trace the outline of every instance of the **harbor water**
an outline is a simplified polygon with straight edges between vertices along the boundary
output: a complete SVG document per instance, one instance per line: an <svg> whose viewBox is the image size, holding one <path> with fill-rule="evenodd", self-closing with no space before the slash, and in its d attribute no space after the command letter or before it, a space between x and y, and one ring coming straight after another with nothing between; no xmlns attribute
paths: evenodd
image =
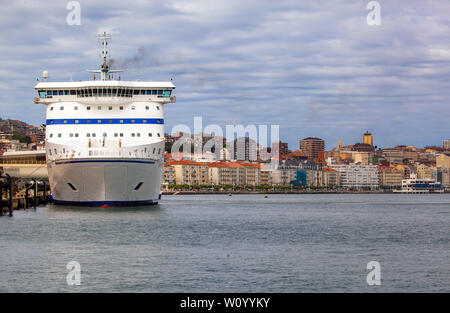
<svg viewBox="0 0 450 313"><path fill-rule="evenodd" d="M114 208L93 208L50 206L14 212L14 217L0 216L0 292L450 292L450 194L432 195L368 194L331 194L301 195L292 195L226 195L186 195L164 196L159 205L142 207ZM81 285L68 286L66 279L69 271L66 267L73 260L81 265ZM370 271L366 266L371 260L380 263L381 285L368 285L366 278Z"/></svg>

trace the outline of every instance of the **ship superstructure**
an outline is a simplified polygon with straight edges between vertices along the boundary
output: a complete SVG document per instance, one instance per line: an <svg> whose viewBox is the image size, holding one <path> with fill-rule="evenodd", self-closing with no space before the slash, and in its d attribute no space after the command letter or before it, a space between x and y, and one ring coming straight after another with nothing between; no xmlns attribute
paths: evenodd
<svg viewBox="0 0 450 313"><path fill-rule="evenodd" d="M101 76L99 80L72 82L40 82L35 87L38 93L35 103L46 104L46 150L47 164L52 194L56 203L80 205L136 205L157 203L160 190L164 153L164 104L177 101L172 92L176 87L170 82L131 81L113 80L111 75L120 71L109 69L107 61L107 45L109 36L105 34L101 37L103 45L103 62L100 70L88 71Z"/></svg>

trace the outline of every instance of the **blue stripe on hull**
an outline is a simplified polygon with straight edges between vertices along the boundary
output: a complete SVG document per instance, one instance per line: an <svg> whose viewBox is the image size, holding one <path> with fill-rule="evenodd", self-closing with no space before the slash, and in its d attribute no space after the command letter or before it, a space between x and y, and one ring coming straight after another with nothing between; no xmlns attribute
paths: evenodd
<svg viewBox="0 0 450 313"><path fill-rule="evenodd" d="M103 159L97 160L93 159L91 160L81 160L61 161L55 161L56 166L57 165L61 164L78 163L136 163L151 164L155 164L155 162L153 161L133 160L107 160Z"/></svg>
<svg viewBox="0 0 450 313"><path fill-rule="evenodd" d="M105 205L110 206L117 206L121 207L126 206L137 206L150 205L154 205L158 204L158 200L150 200L128 201L72 201L54 200L54 204L59 205L70 206L83 206L100 207Z"/></svg>
<svg viewBox="0 0 450 313"><path fill-rule="evenodd" d="M152 118L144 119L146 118L126 118L122 119L114 118L107 119L101 118L93 118L89 119L46 119L46 125L63 125L86 124L92 125L101 124L155 124L164 125L164 119Z"/></svg>

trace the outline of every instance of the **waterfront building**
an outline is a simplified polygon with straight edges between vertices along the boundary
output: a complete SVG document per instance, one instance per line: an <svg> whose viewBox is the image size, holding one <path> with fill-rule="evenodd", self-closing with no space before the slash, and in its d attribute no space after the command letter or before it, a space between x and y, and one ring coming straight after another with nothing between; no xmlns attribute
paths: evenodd
<svg viewBox="0 0 450 313"><path fill-rule="evenodd" d="M440 168L450 169L450 153L444 152L446 153L441 153L436 156L436 167L442 167Z"/></svg>
<svg viewBox="0 0 450 313"><path fill-rule="evenodd" d="M329 167L333 168L339 172L340 182L340 186L344 188L353 189L376 189L379 185L378 170L376 165L366 165L358 163L352 163L350 164L330 164Z"/></svg>
<svg viewBox="0 0 450 313"><path fill-rule="evenodd" d="M287 156L289 153L288 147L288 143L283 142L281 141L277 141L279 142L274 142L272 145L272 152L275 154L272 154L276 157L280 157Z"/></svg>
<svg viewBox="0 0 450 313"><path fill-rule="evenodd" d="M189 160L183 160L179 161L172 161L168 163L168 166L173 167L173 171L175 176L175 184L182 185L196 185L209 184L208 171L208 166L206 163L202 163Z"/></svg>
<svg viewBox="0 0 450 313"><path fill-rule="evenodd" d="M263 185L268 186L273 185L272 180L272 171L267 169L262 169L261 167L260 172L260 176L259 185Z"/></svg>
<svg viewBox="0 0 450 313"><path fill-rule="evenodd" d="M164 168L164 184L176 184L175 169L173 166L169 165L169 163L165 163Z"/></svg>
<svg viewBox="0 0 450 313"><path fill-rule="evenodd" d="M18 177L26 179L47 179L48 177L46 159L46 153L44 149L39 151L15 151L13 152L9 151L4 153L0 158L0 172L8 174L12 177Z"/></svg>
<svg viewBox="0 0 450 313"><path fill-rule="evenodd" d="M258 156L257 149L257 145L256 141L253 140L248 137L241 137L236 139L230 143L231 149L232 152L233 150L233 160L256 161Z"/></svg>
<svg viewBox="0 0 450 313"><path fill-rule="evenodd" d="M301 152L307 156L309 160L319 159L319 153L324 151L325 149L325 141L319 138L312 137L308 137L301 140L300 141L299 147Z"/></svg>
<svg viewBox="0 0 450 313"><path fill-rule="evenodd" d="M417 176L419 179L432 179L433 175L433 171L437 170L436 169L435 167L424 165L426 164L419 164L416 166L416 170Z"/></svg>
<svg viewBox="0 0 450 313"><path fill-rule="evenodd" d="M323 173L323 184L324 186L333 187L338 187L340 184L339 173L337 170L327 167L325 167L322 169Z"/></svg>
<svg viewBox="0 0 450 313"><path fill-rule="evenodd" d="M379 182L379 186L382 188L391 189L395 188L399 188L402 184L403 177L402 172L398 170L394 167L378 166Z"/></svg>

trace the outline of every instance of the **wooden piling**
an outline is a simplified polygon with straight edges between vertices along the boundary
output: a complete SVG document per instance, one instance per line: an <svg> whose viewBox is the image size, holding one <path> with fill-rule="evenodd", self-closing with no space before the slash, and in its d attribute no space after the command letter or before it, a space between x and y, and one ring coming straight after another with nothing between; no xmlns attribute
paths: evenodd
<svg viewBox="0 0 450 313"><path fill-rule="evenodd" d="M9 187L9 216L12 217L13 215L13 180L9 174L6 174Z"/></svg>
<svg viewBox="0 0 450 313"><path fill-rule="evenodd" d="M3 216L3 183L4 182L0 181L0 216Z"/></svg>
<svg viewBox="0 0 450 313"><path fill-rule="evenodd" d="M33 205L35 210L36 210L37 204L37 194L38 190L37 185L37 181L34 179L33 178L34 184L34 198Z"/></svg>

